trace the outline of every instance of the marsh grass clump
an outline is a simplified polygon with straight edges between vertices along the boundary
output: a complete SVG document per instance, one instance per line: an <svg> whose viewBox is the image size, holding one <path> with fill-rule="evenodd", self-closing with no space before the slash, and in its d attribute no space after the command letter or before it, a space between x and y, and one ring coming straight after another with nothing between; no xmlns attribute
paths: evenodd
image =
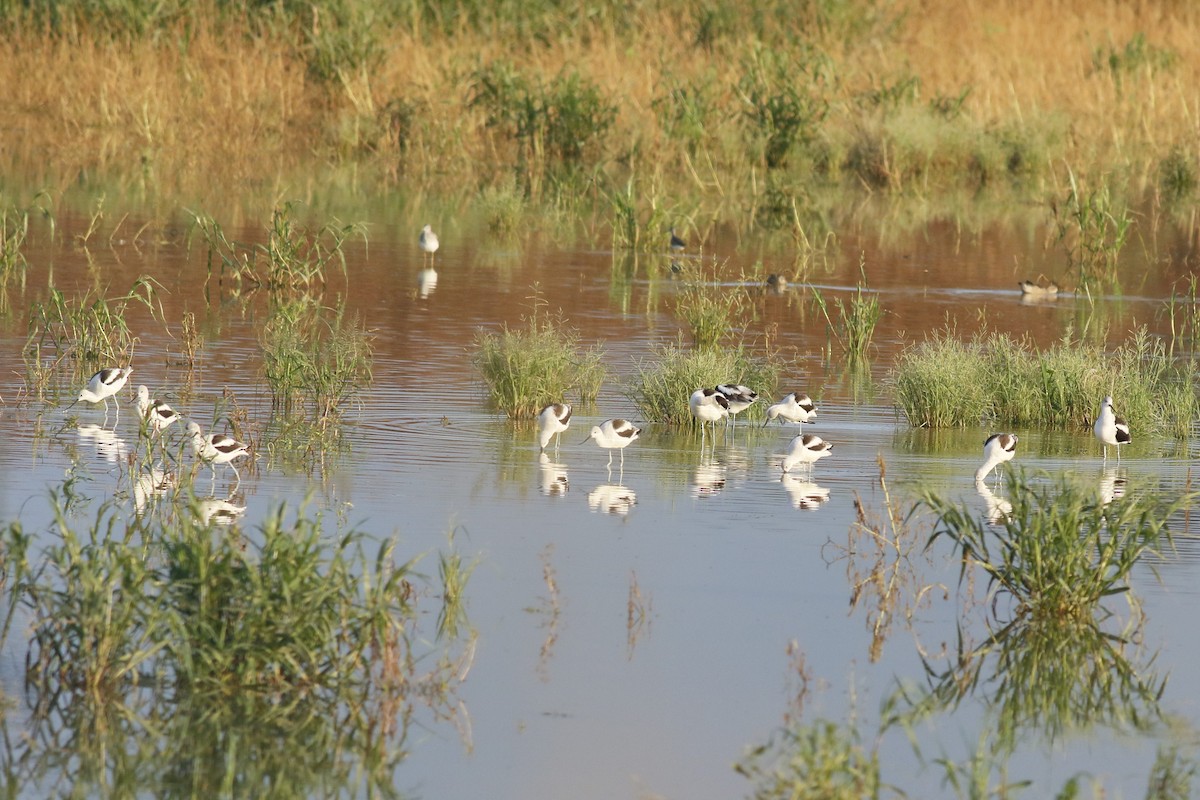
<svg viewBox="0 0 1200 800"><path fill-rule="evenodd" d="M259 337L263 358L263 368L275 407L285 413L292 413L300 403L314 422L335 418L371 382L373 355L371 336L357 317L347 313L344 303L336 308L326 308L308 295L301 296L276 304Z"/></svg>
<svg viewBox="0 0 1200 800"><path fill-rule="evenodd" d="M884 314L877 293L869 292L865 269L865 261L860 259L860 279L850 299L835 298L838 315L836 324L831 317L828 306L822 293L814 287L811 288L814 303L825 319L829 336L837 340L847 357L853 361L864 359L872 341L875 329Z"/></svg>
<svg viewBox="0 0 1200 800"><path fill-rule="evenodd" d="M561 315L551 316L540 312L536 298L534 310L526 319L524 327L510 328L506 325L498 332L480 331L476 336L474 361L488 387L490 403L514 419L531 419L547 404L561 401L571 393L584 403L594 400L606 375L602 360L603 350L598 344L586 349L580 347L578 331L568 325Z"/></svg>
<svg viewBox="0 0 1200 800"><path fill-rule="evenodd" d="M686 285L678 294L675 303L675 314L687 325L696 348L702 350L717 348L727 337L737 336L745 324L745 314L750 305L745 285L726 285L717 281L714 275L708 280L703 269L684 269Z"/></svg>
<svg viewBox="0 0 1200 800"><path fill-rule="evenodd" d="M700 350L689 350L675 343L657 347L650 362L638 362L637 373L626 394L636 405L645 420L673 424L695 424L689 408L689 398L696 389L727 383L746 385L764 397L774 396L778 385L780 366L772 358L756 359L744 347ZM744 412L746 418L762 417L766 405L759 401Z"/></svg>
<svg viewBox="0 0 1200 800"><path fill-rule="evenodd" d="M24 352L31 384L43 385L47 367L43 360L49 358L54 366L67 358L73 367L69 377L75 381L104 367L129 363L136 343L129 321L135 308L144 308L154 320L165 321L158 293L162 286L152 276L140 276L125 295L109 298L94 295L90 290L79 298L69 298L58 289L50 287L48 301L32 303Z"/></svg>
<svg viewBox="0 0 1200 800"><path fill-rule="evenodd" d="M1094 486L1084 486L1073 475L1035 481L1023 472L1010 480L1011 510L994 526L965 506L929 490L919 491L919 502L938 519L929 545L945 537L962 559L960 581L966 580L968 571L978 568L987 576L989 596L1007 595L1014 615L1042 619L1091 619L1104 598L1128 591L1129 574L1144 554L1159 554L1170 541L1169 517L1193 500L1189 495L1168 501L1148 492L1129 496L1106 504Z"/></svg>
<svg viewBox="0 0 1200 800"><path fill-rule="evenodd" d="M219 224L211 216L192 213L193 224L208 248L209 281L215 277L220 286L228 279L235 295L256 289L305 291L325 287L327 280L327 271L336 265L346 277L345 244L351 237L360 237L366 242L366 227L361 223L340 224L334 220L314 230L303 227L294 219L296 202L288 202L273 211L265 243L249 245L230 241Z"/></svg>
<svg viewBox="0 0 1200 800"><path fill-rule="evenodd" d="M1037 350L1029 341L981 330L969 340L959 339L950 327L901 352L891 376L896 402L914 427L963 427L985 423L1062 428L1088 427L1094 419L1100 399L1109 394L1120 399L1121 414L1140 431L1156 430L1180 437L1189 436L1192 422L1200 412L1192 366L1169 355L1166 343L1141 328L1113 351L1066 336L1047 350Z"/></svg>
<svg viewBox="0 0 1200 800"><path fill-rule="evenodd" d="M675 214L674 210L663 205L657 195L651 191L648 200L644 201L632 176L623 188L606 193L611 211L612 244L615 250L626 250L636 252L665 252L668 246L671 221Z"/></svg>

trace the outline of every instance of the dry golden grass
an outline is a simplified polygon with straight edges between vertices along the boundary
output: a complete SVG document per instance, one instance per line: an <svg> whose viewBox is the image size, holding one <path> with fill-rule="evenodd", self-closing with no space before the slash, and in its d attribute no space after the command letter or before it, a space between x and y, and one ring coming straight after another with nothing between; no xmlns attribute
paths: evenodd
<svg viewBox="0 0 1200 800"><path fill-rule="evenodd" d="M359 162L378 169L385 181L432 179L469 186L506 173L512 145L484 128L481 113L468 107L470 75L480 66L503 58L527 74L551 77L576 69L617 106L619 115L598 156L601 166L618 165L716 192L747 182L756 164L746 153L737 84L754 39L736 29L707 48L696 46L696 23L688 5L644 11L636 29L615 35L603 20L588 32L538 44L504 41L463 28L451 36L412 27L379 33L385 56L377 69L318 86L309 79L295 44L247 34L240 22L193 30L186 48L174 47L179 31L124 43L78 39L70 43L27 31L0 39L0 107L5 107L3 169L44 187L67 186L82 172L102 179L143 181L169 194L204 203L253 180L258 186L313 173L313 165ZM885 9L899 24L890 34L884 21L850 38L834 28L812 42L833 60L836 80L829 88L830 112L821 132L835 153L844 152L866 133L891 138L907 119L870 120L858 99L864 91L910 76L919 80L919 107L938 95L953 97L970 88L957 134L968 140L978 132L999 129L1056 142L1039 150L1038 181L1057 190L1068 166L1079 174L1115 173L1135 187L1148 178L1167 152L1181 147L1199 164L1200 94L1200 6L1185 2L1054 2L914 0ZM713 114L702 151L691 156L664 132L653 103L673 85L711 81ZM1149 45L1175 57L1168 69L1140 63L1123 72L1094 66L1098 52L1120 51L1139 33ZM921 154L948 141L947 131L935 126L891 146ZM387 115L398 106L410 115L398 123ZM946 165L952 170L962 156L952 152ZM892 189L909 185L897 176Z"/></svg>

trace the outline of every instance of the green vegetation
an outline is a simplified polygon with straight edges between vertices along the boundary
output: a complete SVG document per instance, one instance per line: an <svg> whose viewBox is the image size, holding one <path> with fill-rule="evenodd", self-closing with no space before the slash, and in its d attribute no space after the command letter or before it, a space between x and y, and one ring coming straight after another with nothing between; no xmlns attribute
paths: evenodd
<svg viewBox="0 0 1200 800"><path fill-rule="evenodd" d="M78 787L124 785L165 789L183 784L210 797L253 793L264 784L293 787L298 795L339 793L352 783L388 795L403 751L403 736L414 704L425 703L452 714L448 699L466 668L444 654L418 672L425 653L417 629L420 581L411 562L398 562L396 537L375 542L354 529L331 538L318 518L276 507L252 536L205 524L199 507L168 503L132 518L113 501L100 505L90 523L70 481L52 495L54 518L49 545L35 551L34 537L15 523L4 528L3 583L7 591L5 634L16 612L29 620L25 688L31 705L30 732L4 760L7 774L32 787L47 772ZM318 764L288 765L297 752L310 752ZM174 771L179 763L190 764L186 777Z"/></svg>
<svg viewBox="0 0 1200 800"><path fill-rule="evenodd" d="M1069 191L1063 203L1050 203L1057 234L1057 241L1063 248L1067 257L1068 268L1076 273L1081 289L1099 281L1115 284L1119 255L1131 233L1133 218L1129 210L1113 198L1108 180L1103 180L1098 188L1088 190L1080 186L1073 171L1069 172Z"/></svg>
<svg viewBox="0 0 1200 800"><path fill-rule="evenodd" d="M371 381L373 352L370 335L355 316L348 315L344 303L335 309L323 307L307 294L275 304L259 336L263 357L263 369L276 409L288 415L302 410L301 416L320 423L339 417L341 413Z"/></svg>
<svg viewBox="0 0 1200 800"><path fill-rule="evenodd" d="M859 361L866 358L877 325L884 313L876 293L868 293L865 263L860 257L860 280L853 295L846 301L835 297L838 316L836 324L831 317L828 305L820 291L814 287L810 288L814 303L824 318L829 336L837 341L850 361Z"/></svg>
<svg viewBox="0 0 1200 800"><path fill-rule="evenodd" d="M1141 328L1113 352L1066 337L1048 350L1038 351L1027 341L984 331L964 342L949 327L902 352L892 374L896 401L914 427L963 427L988 423L1019 426L1043 426L1068 429L1090 426L1103 397L1111 394L1120 413L1136 430L1154 430L1181 437L1189 436L1191 422L1200 414L1192 365L1171 358L1164 343Z"/></svg>
<svg viewBox="0 0 1200 800"><path fill-rule="evenodd" d="M745 324L745 313L750 305L745 285L725 285L717 281L715 273L710 276L701 268L684 267L684 272L686 284L676 297L675 312L689 327L694 345L699 350L715 349L730 337L737 337Z"/></svg>
<svg viewBox="0 0 1200 800"><path fill-rule="evenodd" d="M93 295L90 291L76 299L68 298L61 290L51 287L48 301L32 303L28 325L28 335L23 352L27 370L27 384L37 394L45 392L55 375L75 384L101 368L131 364L136 343L130 323L135 308L144 308L154 320L163 321L163 314L157 293L162 288L152 276L140 276L127 294L111 298ZM57 369L64 361L72 366L65 374Z"/></svg>
<svg viewBox="0 0 1200 800"><path fill-rule="evenodd" d="M773 396L778 386L780 368L772 359L757 359L743 346L732 348L687 350L677 344L657 347L653 362L637 364L638 373L627 393L645 420L673 424L696 424L689 410L689 398L696 389L728 383L746 385L765 398ZM743 413L748 418L760 417L766 412L762 400Z"/></svg>
<svg viewBox="0 0 1200 800"><path fill-rule="evenodd" d="M210 216L198 214L192 214L193 223L208 247L209 281L216 280L220 288L229 280L231 292L236 296L256 289L305 291L325 287L327 279L326 272L330 266L339 266L346 277L345 244L350 237L360 236L366 241L365 226L360 223L342 225L335 222L328 223L314 231L303 228L293 219L295 204L288 202L273 212L266 243L249 246L231 242L227 239L221 226ZM214 276L214 259L218 267Z"/></svg>
<svg viewBox="0 0 1200 800"><path fill-rule="evenodd" d="M878 754L865 748L855 727L839 725L826 719L809 724L799 724L782 730L771 741L748 752L736 766L737 771L754 782L754 800L863 800L880 797L881 784Z"/></svg>
<svg viewBox="0 0 1200 800"><path fill-rule="evenodd" d="M966 579L969 569L977 567L988 576L990 594L1005 594L1014 604L1014 615L1056 620L1093 618L1102 599L1128 590L1127 581L1134 564L1146 553L1158 553L1169 541L1168 517L1185 506L1191 497L1168 502L1145 492L1111 503L1069 477L1060 477L1052 482L1037 482L1024 475L1012 482L1011 511L1003 515L1000 526L990 527L969 509L928 491L920 492L920 502L938 517L938 527L929 543L946 536L962 556L961 580Z"/></svg>
<svg viewBox="0 0 1200 800"><path fill-rule="evenodd" d="M480 331L476 337L475 363L488 387L490 403L514 419L533 418L546 404L563 401L572 392L582 403L595 400L606 373L599 344L582 351L579 345L579 335L562 317L540 314L536 296L534 310L526 319L525 328L510 329L506 324L499 333Z"/></svg>

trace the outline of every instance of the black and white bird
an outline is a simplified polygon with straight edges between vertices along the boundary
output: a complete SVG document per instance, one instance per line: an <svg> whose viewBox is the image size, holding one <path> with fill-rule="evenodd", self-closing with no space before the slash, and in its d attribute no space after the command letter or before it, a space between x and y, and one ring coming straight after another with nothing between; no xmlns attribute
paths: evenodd
<svg viewBox="0 0 1200 800"><path fill-rule="evenodd" d="M116 397L117 393L124 387L133 370L131 366L126 368L105 368L92 375L84 389L80 391L78 398L68 408L81 401L95 404L104 402L106 416L108 411L108 398L112 396L119 417L119 403Z"/></svg>
<svg viewBox="0 0 1200 800"><path fill-rule="evenodd" d="M757 401L759 395L748 387L743 385L722 384L717 386L716 390L725 396L728 404L728 419L733 421L736 415L747 409Z"/></svg>
<svg viewBox="0 0 1200 800"><path fill-rule="evenodd" d="M715 437L715 428L717 420L726 419L730 412L730 403L723 393L713 388L701 388L694 391L689 398L689 408L692 416L700 422L703 435L705 423L712 423Z"/></svg>
<svg viewBox="0 0 1200 800"><path fill-rule="evenodd" d="M1103 446L1105 461L1107 457L1107 445L1113 445L1117 450L1117 458L1118 464L1120 457L1120 445L1131 443L1131 432L1128 423L1116 414L1112 404L1112 396L1106 396L1101 406L1099 414L1094 424L1093 429L1096 438L1100 440Z"/></svg>
<svg viewBox="0 0 1200 800"><path fill-rule="evenodd" d="M793 438L781 465L782 472L787 473L798 464L805 464L812 465L821 458L831 455L832 444L815 435L809 434L800 434Z"/></svg>
<svg viewBox="0 0 1200 800"><path fill-rule="evenodd" d="M197 422L188 422L187 431L192 441L193 452L196 457L208 464L213 471L213 478L215 483L215 464L227 464L232 468L240 484L240 473L232 462L236 459L247 454L248 450L246 445L229 436L222 434L213 434L205 437Z"/></svg>
<svg viewBox="0 0 1200 800"><path fill-rule="evenodd" d="M630 422L619 418L614 418L592 428L588 438L595 440L599 447L609 450L609 457L608 466L611 467L613 449L621 450L621 465L623 469L623 455L624 449L637 438L641 431ZM580 443L586 443L587 439Z"/></svg>
<svg viewBox="0 0 1200 800"><path fill-rule="evenodd" d="M555 403L545 406L538 414L538 433L540 449L543 453L551 440L555 436L555 448L557 449L561 433L569 428L572 412L571 404L561 403Z"/></svg>
<svg viewBox="0 0 1200 800"><path fill-rule="evenodd" d="M165 402L150 398L148 388L144 385L139 385L137 392L137 407L142 418L146 423L151 434L156 434L160 433L179 419L180 415Z"/></svg>
<svg viewBox="0 0 1200 800"><path fill-rule="evenodd" d="M786 395L777 403L768 406L764 427L772 420L778 419L782 422L810 423L816 415L818 409L808 395L798 392L794 392Z"/></svg>
<svg viewBox="0 0 1200 800"><path fill-rule="evenodd" d="M988 437L984 443L984 462L977 470L975 474L975 483L982 483L988 474L999 464L1012 460L1017 448L1018 438L1015 434L1007 433L996 433Z"/></svg>
<svg viewBox="0 0 1200 800"><path fill-rule="evenodd" d="M675 229L672 227L670 230L670 235L669 246L671 251L677 253L682 251L686 248L686 244L676 233Z"/></svg>

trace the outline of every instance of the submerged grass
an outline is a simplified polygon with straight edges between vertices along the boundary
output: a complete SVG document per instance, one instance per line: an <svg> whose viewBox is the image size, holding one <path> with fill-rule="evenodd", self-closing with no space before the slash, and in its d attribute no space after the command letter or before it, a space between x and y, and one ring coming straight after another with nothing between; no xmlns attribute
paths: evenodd
<svg viewBox="0 0 1200 800"><path fill-rule="evenodd" d="M646 421L674 424L695 424L689 408L689 398L696 389L730 383L746 385L764 397L774 396L779 382L780 367L771 359L756 359L745 347L697 350L689 350L675 343L657 347L650 362L638 362L638 373L626 392ZM750 418L764 413L761 401L743 413Z"/></svg>
<svg viewBox="0 0 1200 800"><path fill-rule="evenodd" d="M586 349L580 349L578 332L569 326L562 316L550 316L539 312L539 300L535 298L534 311L527 318L524 328L510 329L506 324L499 333L480 331L476 337L475 363L488 387L491 404L515 419L532 418L546 404L564 401L571 392L582 402L594 400L607 373L602 361L602 349L598 344Z"/></svg>
<svg viewBox="0 0 1200 800"><path fill-rule="evenodd" d="M914 427L964 427L988 423L1070 429L1091 425L1103 397L1111 394L1123 417L1137 430L1153 430L1183 438L1190 435L1192 424L1200 413L1193 364L1170 357L1166 342L1151 336L1145 328L1139 329L1114 351L1106 352L1101 346L1078 341L1069 334L1051 348L1039 351L1028 341L985 331L963 341L948 327L902 352L891 375L896 401Z"/></svg>

